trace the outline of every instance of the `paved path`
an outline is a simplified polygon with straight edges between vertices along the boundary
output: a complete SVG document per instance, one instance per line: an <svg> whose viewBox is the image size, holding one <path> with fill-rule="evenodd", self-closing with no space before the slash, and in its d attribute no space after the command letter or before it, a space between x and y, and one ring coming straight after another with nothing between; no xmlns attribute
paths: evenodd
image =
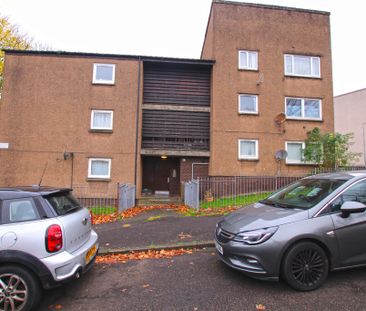
<svg viewBox="0 0 366 311"><path fill-rule="evenodd" d="M94 228L99 235L101 252L117 250L121 250L147 248L154 248L168 246L193 245L201 243L212 243L214 234L215 225L223 216L214 216L186 217L172 210L156 210L146 212L132 218L112 223L97 225Z"/></svg>

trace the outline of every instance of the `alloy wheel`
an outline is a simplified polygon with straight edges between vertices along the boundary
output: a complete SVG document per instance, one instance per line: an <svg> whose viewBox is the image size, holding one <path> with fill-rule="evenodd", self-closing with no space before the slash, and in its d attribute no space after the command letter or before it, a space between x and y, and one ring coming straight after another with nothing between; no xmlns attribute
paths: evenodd
<svg viewBox="0 0 366 311"><path fill-rule="evenodd" d="M28 288L26 283L23 278L18 275L10 273L5 273L0 275L0 311L19 311L23 309L27 301L28 297Z"/></svg>
<svg viewBox="0 0 366 311"><path fill-rule="evenodd" d="M324 274L325 270L325 265L324 260L320 253L317 250L309 248L310 249L304 249L299 252L293 259L291 269L294 279L298 282L305 286L310 287L317 283L321 279Z"/></svg>

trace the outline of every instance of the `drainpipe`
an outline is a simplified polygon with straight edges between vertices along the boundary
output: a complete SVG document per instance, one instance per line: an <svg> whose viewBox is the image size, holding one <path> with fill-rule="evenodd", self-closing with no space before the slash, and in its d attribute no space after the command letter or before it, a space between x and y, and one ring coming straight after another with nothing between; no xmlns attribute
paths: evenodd
<svg viewBox="0 0 366 311"><path fill-rule="evenodd" d="M137 97L137 101L136 120L136 129L135 148L135 157L134 176L134 183L137 189L137 173L138 149L138 145L139 139L138 141L139 133L139 121L140 105L140 101L141 75L141 58L139 55L138 60L138 82Z"/></svg>

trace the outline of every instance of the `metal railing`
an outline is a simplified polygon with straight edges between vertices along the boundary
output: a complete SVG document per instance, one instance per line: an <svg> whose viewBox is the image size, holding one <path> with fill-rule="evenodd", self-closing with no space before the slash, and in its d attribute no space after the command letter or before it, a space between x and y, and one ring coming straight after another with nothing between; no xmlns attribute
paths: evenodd
<svg viewBox="0 0 366 311"><path fill-rule="evenodd" d="M122 211L131 207L135 206L135 198L136 186L129 184L124 184L94 185L74 185L73 190L73 195L77 198L81 205L91 210L93 214L98 215L106 215Z"/></svg>
<svg viewBox="0 0 366 311"><path fill-rule="evenodd" d="M256 202L268 196L272 193L306 176L322 173L340 172L354 170L365 170L365 167L341 167L336 170L332 169L315 169L305 172L299 172L295 175L254 176L205 177L185 183L184 188L185 205L196 209L218 207L243 206Z"/></svg>

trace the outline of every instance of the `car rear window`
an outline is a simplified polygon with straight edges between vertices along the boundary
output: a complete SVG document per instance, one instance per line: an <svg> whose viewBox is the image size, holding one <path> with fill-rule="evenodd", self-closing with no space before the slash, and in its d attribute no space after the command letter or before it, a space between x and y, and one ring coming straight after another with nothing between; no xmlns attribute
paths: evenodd
<svg viewBox="0 0 366 311"><path fill-rule="evenodd" d="M58 215L63 215L75 212L82 208L78 201L76 200L72 194L68 192L69 193L56 193L45 196L45 198L50 204Z"/></svg>

